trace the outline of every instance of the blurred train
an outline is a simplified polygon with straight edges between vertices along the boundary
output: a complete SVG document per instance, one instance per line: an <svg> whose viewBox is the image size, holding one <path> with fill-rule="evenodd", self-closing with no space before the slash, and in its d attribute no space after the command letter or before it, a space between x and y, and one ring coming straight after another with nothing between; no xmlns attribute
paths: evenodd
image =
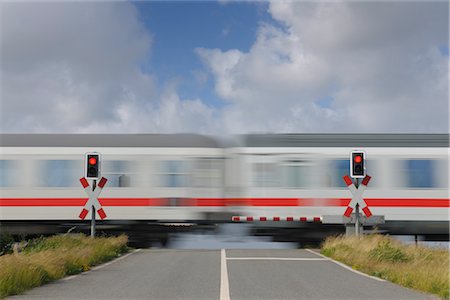
<svg viewBox="0 0 450 300"><path fill-rule="evenodd" d="M191 134L136 134L132 135L112 134L0 134L0 228L3 233L20 234L41 234L87 226L89 221L81 221L78 217L87 199L79 180L84 174L84 153L96 151L102 154L102 174L108 181L100 196L100 202L107 216L106 220L97 222L102 230L126 232L136 239L158 239L166 244L170 232L182 230L195 225L211 225L232 220L232 216L249 216L266 221L254 222L255 230L274 236L279 239L305 241L344 231L343 225L332 226L310 221L319 220L324 215L343 215L351 196L342 178L349 173L349 153L354 149L365 150L367 173L373 177L363 197L374 215L384 215L386 222L377 229L393 234L420 235L432 240L449 240L449 163L449 134L258 134L221 138Z"/></svg>

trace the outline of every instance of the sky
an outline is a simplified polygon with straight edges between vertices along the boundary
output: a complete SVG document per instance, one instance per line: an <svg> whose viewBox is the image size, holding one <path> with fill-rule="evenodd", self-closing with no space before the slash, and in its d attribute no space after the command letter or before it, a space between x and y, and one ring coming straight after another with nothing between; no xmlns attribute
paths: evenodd
<svg viewBox="0 0 450 300"><path fill-rule="evenodd" d="M449 133L449 2L368 1L276 1L240 2L222 0L217 2L210 1L70 2L0 2L0 133L194 133L220 135L251 133Z"/></svg>

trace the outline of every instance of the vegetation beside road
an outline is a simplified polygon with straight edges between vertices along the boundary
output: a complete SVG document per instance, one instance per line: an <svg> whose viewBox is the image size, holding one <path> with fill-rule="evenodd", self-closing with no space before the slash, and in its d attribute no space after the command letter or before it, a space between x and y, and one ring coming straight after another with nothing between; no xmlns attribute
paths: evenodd
<svg viewBox="0 0 450 300"><path fill-rule="evenodd" d="M21 253L9 254L0 256L0 298L21 293L26 290L63 277L89 270L91 267L115 258L121 254L128 251L127 242L128 238L126 236L93 238L84 236L83 234L71 235L66 234L47 238L40 238L28 241L28 243Z"/></svg>
<svg viewBox="0 0 450 300"><path fill-rule="evenodd" d="M395 283L410 288L438 295L444 299L449 299L449 253L448 249L429 248L424 246L406 245L388 236L378 235L366 235L359 237L354 236L348 237L343 236L328 238L322 246L321 253L336 260L346 264L357 270Z"/></svg>

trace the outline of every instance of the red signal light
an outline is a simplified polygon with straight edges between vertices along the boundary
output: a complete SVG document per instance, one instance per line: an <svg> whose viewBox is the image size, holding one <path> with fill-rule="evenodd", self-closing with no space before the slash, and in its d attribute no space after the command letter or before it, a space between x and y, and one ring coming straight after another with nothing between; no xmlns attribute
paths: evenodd
<svg viewBox="0 0 450 300"><path fill-rule="evenodd" d="M352 151L350 157L350 176L353 178L364 178L365 174L365 152L361 151Z"/></svg>
<svg viewBox="0 0 450 300"><path fill-rule="evenodd" d="M102 176L100 176L101 170L100 172L101 159L101 155L95 152L85 153L85 162L84 160L85 167L85 178L88 179L98 179Z"/></svg>
<svg viewBox="0 0 450 300"><path fill-rule="evenodd" d="M95 157L91 157L90 159L89 157L89 164L91 165L95 165L97 163L97 159Z"/></svg>

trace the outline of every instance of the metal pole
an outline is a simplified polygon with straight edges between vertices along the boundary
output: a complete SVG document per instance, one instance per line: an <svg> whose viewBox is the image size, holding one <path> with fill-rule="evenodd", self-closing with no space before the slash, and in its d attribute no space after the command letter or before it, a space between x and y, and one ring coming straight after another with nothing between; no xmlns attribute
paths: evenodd
<svg viewBox="0 0 450 300"><path fill-rule="evenodd" d="M95 209L94 205L92 205L91 222L91 237L94 238L95 236ZM93 188L92 190L94 191L96 187L96 180L93 180Z"/></svg>
<svg viewBox="0 0 450 300"><path fill-rule="evenodd" d="M355 217L355 235L358 236L359 236L360 232L360 228L359 215L359 204L356 204Z"/></svg>
<svg viewBox="0 0 450 300"><path fill-rule="evenodd" d="M355 235L358 236L359 236L360 232L360 226L359 209L359 205L357 202L355 209ZM355 185L358 190L359 184L359 180L357 177L356 180Z"/></svg>

